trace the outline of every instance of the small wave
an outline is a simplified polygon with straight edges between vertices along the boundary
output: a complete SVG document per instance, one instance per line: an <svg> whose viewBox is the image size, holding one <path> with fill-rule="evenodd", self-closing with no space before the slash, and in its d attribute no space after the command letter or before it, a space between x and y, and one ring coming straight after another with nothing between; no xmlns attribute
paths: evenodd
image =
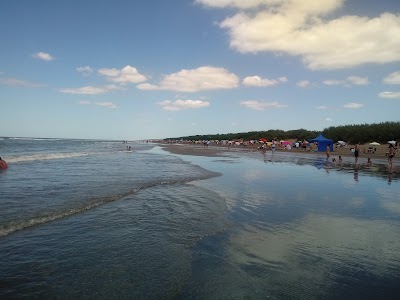
<svg viewBox="0 0 400 300"><path fill-rule="evenodd" d="M71 208L65 211L48 214L45 214L41 216L34 217L28 220L15 221L5 225L0 226L0 238L21 230L23 230L35 226L43 224L74 215L75 215L107 203L116 201L133 194L141 190L163 185L167 185L182 184L194 181L199 180L210 178L215 176L219 176L222 174L214 172L211 172L209 175L197 177L187 178L183 180L178 180L166 181L150 183L146 185L127 192L112 196L101 198L94 199L82 206L75 208Z"/></svg>
<svg viewBox="0 0 400 300"><path fill-rule="evenodd" d="M34 141L57 141L62 139L48 138L38 138L22 137L12 137L8 139L11 140L17 140Z"/></svg>
<svg viewBox="0 0 400 300"><path fill-rule="evenodd" d="M3 237L18 231L28 228L46 223L71 216L91 209L109 202L113 202L136 192L140 190L140 188L130 191L130 192L113 196L97 199L83 206L75 208L70 209L65 211L48 214L32 218L28 220L13 222L3 226L0 226L0 237Z"/></svg>
<svg viewBox="0 0 400 300"><path fill-rule="evenodd" d="M7 157L7 162L10 163L22 162L31 161L44 160L61 159L77 157L87 156L95 154L96 153L90 152L76 152L74 153L45 153L29 155L15 156L13 156ZM101 154L99 153L101 152L97 153L96 154Z"/></svg>

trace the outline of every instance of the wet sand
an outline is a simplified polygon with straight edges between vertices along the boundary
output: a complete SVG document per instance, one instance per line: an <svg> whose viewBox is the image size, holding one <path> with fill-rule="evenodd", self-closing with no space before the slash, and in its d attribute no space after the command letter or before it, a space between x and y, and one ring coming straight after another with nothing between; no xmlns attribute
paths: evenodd
<svg viewBox="0 0 400 300"><path fill-rule="evenodd" d="M208 156L219 156L217 157L226 156L226 152L256 151L260 151L256 146L233 146L229 147L225 146L212 145L205 147L201 144L159 144L162 148L171 153L183 155ZM381 163L387 162L388 145L380 145L373 148L377 150L373 153L364 153L363 150L368 149L369 145L362 145L360 148L359 160L365 160L370 157L373 162L378 161ZM354 157L354 153L350 151L355 145L348 145L347 147L339 148L335 148L330 154L330 159L335 158L337 159L339 155L343 157ZM325 152L304 151L300 149L283 150L278 147L275 152L290 153L294 155L317 155L326 157ZM393 159L393 161L400 161L400 154L397 154ZM271 150L267 150L269 153Z"/></svg>

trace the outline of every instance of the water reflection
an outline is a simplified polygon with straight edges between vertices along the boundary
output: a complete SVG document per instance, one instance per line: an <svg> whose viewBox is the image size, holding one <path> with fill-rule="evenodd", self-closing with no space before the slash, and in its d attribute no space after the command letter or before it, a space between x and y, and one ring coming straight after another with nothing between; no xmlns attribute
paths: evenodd
<svg viewBox="0 0 400 300"><path fill-rule="evenodd" d="M400 269L400 224L390 224L380 221L361 220L349 217L331 216L310 213L296 222L283 223L261 230L256 226L246 225L230 239L231 245L227 254L242 270L246 270L247 276L253 278L262 277L264 281L260 285L269 287L269 293L276 296L281 295L281 298L297 298L301 294L303 299L322 298L336 298L332 295L345 294L350 292L356 287L361 288L359 298L370 296L367 291L382 295L385 285L385 281L375 282L375 292L368 288L372 278L386 279L391 283L395 278L400 280L400 274L392 272ZM354 286L348 286L343 282L352 283ZM283 281L286 288L282 289Z"/></svg>
<svg viewBox="0 0 400 300"><path fill-rule="evenodd" d="M195 251L193 267L199 280L189 287L198 292L193 298L208 298L295 299L360 299L373 298L396 299L400 290L400 211L398 169L389 174L385 163L364 163L360 159L356 165L353 158L341 161L326 161L325 157L295 155L275 153L272 160L272 153L263 154L257 153L238 159L239 163L225 168L224 176L197 183L218 192L227 202L227 216L234 226L224 235L200 243Z"/></svg>
<svg viewBox="0 0 400 300"><path fill-rule="evenodd" d="M297 165L310 165L314 166L319 170L323 169L328 174L332 171L348 173L353 173L353 178L357 183L359 180L359 174L364 175L377 177L381 178L386 177L389 185L393 181L397 181L400 173L400 165L388 166L385 160L378 160L374 163L367 158L361 162L360 160L356 163L349 159L346 160L341 157L338 159L332 157L332 160L328 160L324 157L317 155L306 155L302 156L297 153L296 154L290 153L277 153L261 152L262 160L266 163L270 162L283 163L293 163Z"/></svg>

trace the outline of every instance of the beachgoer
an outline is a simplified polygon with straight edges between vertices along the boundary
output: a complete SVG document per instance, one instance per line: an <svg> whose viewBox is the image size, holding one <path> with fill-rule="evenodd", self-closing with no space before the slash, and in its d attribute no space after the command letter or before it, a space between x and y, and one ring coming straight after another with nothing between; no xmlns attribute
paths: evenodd
<svg viewBox="0 0 400 300"><path fill-rule="evenodd" d="M392 144L389 144L388 160L388 165L391 169L392 165L392 160L396 153L396 149L397 150Z"/></svg>
<svg viewBox="0 0 400 300"><path fill-rule="evenodd" d="M371 158L368 157L367 161L367 165L371 165L372 163Z"/></svg>
<svg viewBox="0 0 400 300"><path fill-rule="evenodd" d="M262 148L263 153L266 153L267 147L268 146L264 143L261 148Z"/></svg>
<svg viewBox="0 0 400 300"><path fill-rule="evenodd" d="M8 168L7 163L3 160L2 160L0 156L0 169L7 169Z"/></svg>
<svg viewBox="0 0 400 300"><path fill-rule="evenodd" d="M328 144L326 147L326 159L328 160L330 156L330 147Z"/></svg>
<svg viewBox="0 0 400 300"><path fill-rule="evenodd" d="M358 161L359 153L359 147L358 142L355 146L354 151L355 163L359 162Z"/></svg>
<svg viewBox="0 0 400 300"><path fill-rule="evenodd" d="M276 141L274 140L273 139L271 147L273 153L275 150L275 145Z"/></svg>
<svg viewBox="0 0 400 300"><path fill-rule="evenodd" d="M343 161L343 160L341 156L340 155L338 159L340 163L341 162Z"/></svg>

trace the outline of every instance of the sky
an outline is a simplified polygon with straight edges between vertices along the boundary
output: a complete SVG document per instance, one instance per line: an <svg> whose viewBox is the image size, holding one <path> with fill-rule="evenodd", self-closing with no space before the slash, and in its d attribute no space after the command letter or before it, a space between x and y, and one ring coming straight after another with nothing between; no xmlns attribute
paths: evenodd
<svg viewBox="0 0 400 300"><path fill-rule="evenodd" d="M400 1L396 0L170 0L131 1L127 0L74 0L64 1L42 0L0 1L0 136L129 140L156 139L194 135L259 131L274 129L289 130L301 128L320 131L331 126L400 121Z"/></svg>

